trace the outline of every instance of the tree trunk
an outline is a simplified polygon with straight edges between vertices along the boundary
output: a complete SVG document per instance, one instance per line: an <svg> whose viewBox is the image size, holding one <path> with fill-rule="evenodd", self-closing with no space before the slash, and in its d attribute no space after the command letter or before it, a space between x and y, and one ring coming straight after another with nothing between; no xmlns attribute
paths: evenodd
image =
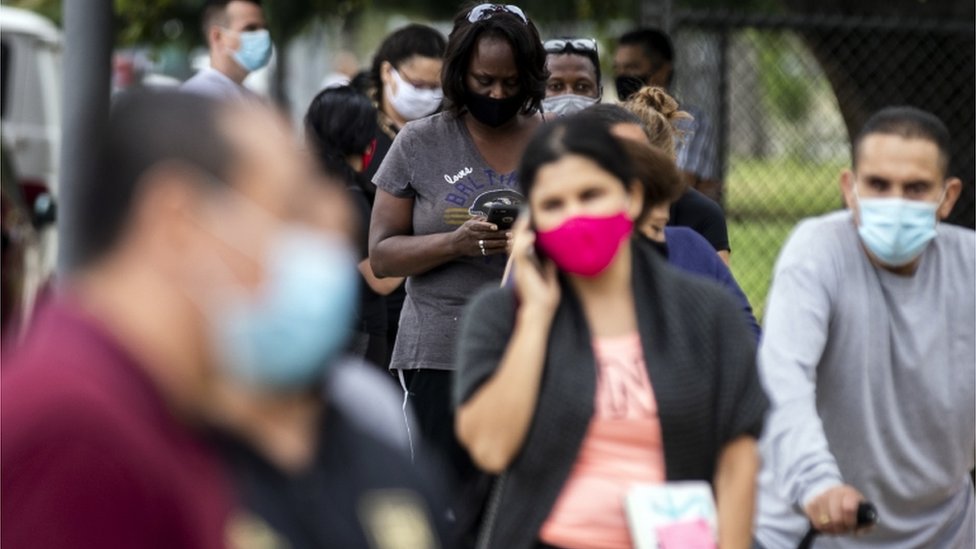
<svg viewBox="0 0 976 549"><path fill-rule="evenodd" d="M964 184L963 192L950 217L950 222L973 228L976 223L974 208L974 182L976 178L976 121L973 113L976 94L976 37L972 2L929 2L930 6L913 1L891 0L858 3L858 11L887 15L892 19L865 18L859 22L842 1L834 0L783 0L794 12L843 14L852 25L816 24L816 16L811 16L811 26L799 31L822 66L834 89L849 133L854 136L873 112L890 105L912 105L932 112L946 124L952 137L950 174L960 177Z"/></svg>

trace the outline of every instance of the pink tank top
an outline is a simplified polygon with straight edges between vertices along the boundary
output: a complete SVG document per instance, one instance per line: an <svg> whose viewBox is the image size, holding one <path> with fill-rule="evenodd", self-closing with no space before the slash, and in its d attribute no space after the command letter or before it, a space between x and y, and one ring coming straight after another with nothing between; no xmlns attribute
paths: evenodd
<svg viewBox="0 0 976 549"><path fill-rule="evenodd" d="M539 535L541 542L569 549L628 549L633 546L626 520L623 499L632 484L665 482L665 472L661 434L656 403L646 368L639 336L636 332L625 336L594 339L593 344L597 368L597 378L594 413L572 471Z"/></svg>

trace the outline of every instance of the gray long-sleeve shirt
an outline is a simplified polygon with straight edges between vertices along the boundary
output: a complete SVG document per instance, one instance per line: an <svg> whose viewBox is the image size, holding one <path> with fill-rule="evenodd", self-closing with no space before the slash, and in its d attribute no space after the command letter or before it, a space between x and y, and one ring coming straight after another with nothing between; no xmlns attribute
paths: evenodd
<svg viewBox="0 0 976 549"><path fill-rule="evenodd" d="M830 486L845 483L857 488L878 507L880 524L866 536L822 537L816 547L973 547L976 522L969 471L973 468L976 443L976 331L973 320L976 313L976 232L941 224L936 239L924 250L917 272L905 278L872 265L862 247L850 212L839 212L802 222L790 237L777 263L769 297L759 358L761 376L772 406L760 447L763 456L756 536L767 549L795 547L809 525L800 509Z"/></svg>

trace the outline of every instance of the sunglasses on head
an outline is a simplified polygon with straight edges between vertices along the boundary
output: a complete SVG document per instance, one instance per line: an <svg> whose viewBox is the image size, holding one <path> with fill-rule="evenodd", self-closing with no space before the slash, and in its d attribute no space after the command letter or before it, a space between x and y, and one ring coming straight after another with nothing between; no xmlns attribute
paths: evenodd
<svg viewBox="0 0 976 549"><path fill-rule="evenodd" d="M544 44L544 48L547 53L557 54L569 51L586 52L591 52L598 53L598 45L596 40L592 38L578 38L574 39L555 39L547 40Z"/></svg>
<svg viewBox="0 0 976 549"><path fill-rule="evenodd" d="M474 23L492 18L496 13L506 13L517 16L524 24L528 24L527 18L522 10L517 5L489 4L481 4L471 9L468 14L467 19L470 23Z"/></svg>

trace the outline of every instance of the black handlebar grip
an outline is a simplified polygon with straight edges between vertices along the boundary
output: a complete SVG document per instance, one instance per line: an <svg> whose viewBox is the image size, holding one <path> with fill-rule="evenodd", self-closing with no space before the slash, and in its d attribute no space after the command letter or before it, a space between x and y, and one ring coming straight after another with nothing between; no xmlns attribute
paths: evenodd
<svg viewBox="0 0 976 549"><path fill-rule="evenodd" d="M873 525L878 522L878 516L876 507L871 503L863 500L858 506L856 516L856 522L857 528L861 528ZM798 546L798 549L810 549L815 538L819 535L819 531L812 525Z"/></svg>
<svg viewBox="0 0 976 549"><path fill-rule="evenodd" d="M864 501L859 504L857 509L856 522L858 528L873 525L878 522L878 515L876 507L871 502Z"/></svg>

